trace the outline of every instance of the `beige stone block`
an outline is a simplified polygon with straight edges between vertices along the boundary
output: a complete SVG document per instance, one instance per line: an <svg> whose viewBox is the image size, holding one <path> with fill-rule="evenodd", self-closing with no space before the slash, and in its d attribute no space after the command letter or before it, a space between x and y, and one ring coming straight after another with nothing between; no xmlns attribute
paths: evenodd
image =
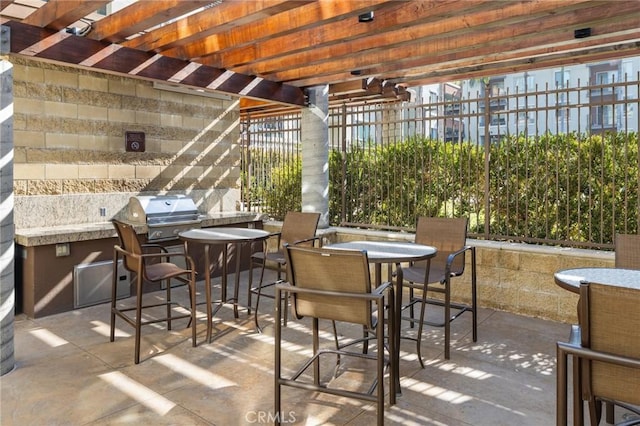
<svg viewBox="0 0 640 426"><path fill-rule="evenodd" d="M183 116L176 114L168 114L164 113L160 115L160 123L164 128L169 127L183 127Z"/></svg>
<svg viewBox="0 0 640 426"><path fill-rule="evenodd" d="M32 131L16 130L14 128L14 144L16 147L39 148L45 148L45 133L43 132Z"/></svg>
<svg viewBox="0 0 640 426"><path fill-rule="evenodd" d="M205 125L205 122L203 118L194 116L186 115L188 116L184 116L183 121L183 125L185 128L192 129L203 129Z"/></svg>
<svg viewBox="0 0 640 426"><path fill-rule="evenodd" d="M29 180L27 188L27 195L57 195L62 194L62 180Z"/></svg>
<svg viewBox="0 0 640 426"><path fill-rule="evenodd" d="M96 135L84 134L78 136L78 143L79 149L83 150L104 151L109 151L110 144L109 143L109 137L105 135Z"/></svg>
<svg viewBox="0 0 640 426"><path fill-rule="evenodd" d="M139 179L153 179L157 177L161 174L161 170L162 170L161 166L139 165L135 165L135 177Z"/></svg>
<svg viewBox="0 0 640 426"><path fill-rule="evenodd" d="M135 178L135 166L131 165L122 165L112 164L108 166L109 170L109 178L114 179L126 179Z"/></svg>
<svg viewBox="0 0 640 426"><path fill-rule="evenodd" d="M518 303L517 308L519 312L526 312L526 315L545 318L549 318L557 315L558 298L554 295L526 290L521 290L518 294Z"/></svg>
<svg viewBox="0 0 640 426"><path fill-rule="evenodd" d="M151 83L138 81L136 85L135 96L139 98L144 98L160 100L160 91L152 87Z"/></svg>
<svg viewBox="0 0 640 426"><path fill-rule="evenodd" d="M78 105L61 102L44 101L44 110L46 115L50 116L54 116L68 118L78 118Z"/></svg>
<svg viewBox="0 0 640 426"><path fill-rule="evenodd" d="M14 195L27 195L27 189L28 185L26 180L16 180L14 179L13 189L14 191Z"/></svg>
<svg viewBox="0 0 640 426"><path fill-rule="evenodd" d="M102 120L106 120L108 116L108 108L99 106L83 105L78 109L78 118L82 119L95 120L101 121Z"/></svg>
<svg viewBox="0 0 640 426"><path fill-rule="evenodd" d="M160 152L165 153L175 154L182 153L185 147L185 145L189 144L179 140L161 140L160 143Z"/></svg>
<svg viewBox="0 0 640 426"><path fill-rule="evenodd" d="M506 269L510 269L515 270L522 269L521 260L522 257L520 252L516 252L504 250L499 250L499 257L498 255L499 262L499 266Z"/></svg>
<svg viewBox="0 0 640 426"><path fill-rule="evenodd" d="M122 95L126 95L130 96L131 94L135 93L136 87L136 80L123 78L113 78L108 80L108 88L110 93Z"/></svg>
<svg viewBox="0 0 640 426"><path fill-rule="evenodd" d="M26 149L22 147L14 147L13 160L15 165L16 164L25 163L27 162L27 158Z"/></svg>
<svg viewBox="0 0 640 426"><path fill-rule="evenodd" d="M78 87L81 89L102 92L109 92L109 87L108 80L103 77L98 77L94 75L84 75L80 74L79 77Z"/></svg>
<svg viewBox="0 0 640 426"><path fill-rule="evenodd" d="M57 86L78 87L79 82L79 78L78 73L61 70L48 69L44 71L47 84L53 86Z"/></svg>
<svg viewBox="0 0 640 426"><path fill-rule="evenodd" d="M45 136L45 144L46 148L57 149L63 148L72 149L79 149L78 134L47 133Z"/></svg>
<svg viewBox="0 0 640 426"><path fill-rule="evenodd" d="M123 109L115 108L108 108L107 118L109 122L121 122L128 123L132 122L135 116L135 111Z"/></svg>
<svg viewBox="0 0 640 426"><path fill-rule="evenodd" d="M525 270L543 272L548 273L552 273L559 269L559 259L557 255L546 254L536 253L532 253L526 256L521 256L521 263L520 268Z"/></svg>
<svg viewBox="0 0 640 426"><path fill-rule="evenodd" d="M45 179L45 168L44 164L14 164L14 179L20 180L21 179L27 180L36 179Z"/></svg>
<svg viewBox="0 0 640 426"><path fill-rule="evenodd" d="M60 179L77 179L79 176L78 165L68 164L45 164L45 176L47 180Z"/></svg>
<svg viewBox="0 0 640 426"><path fill-rule="evenodd" d="M14 79L29 82L38 83L42 83L45 81L44 76L44 70L36 66L22 65L14 65Z"/></svg>
<svg viewBox="0 0 640 426"><path fill-rule="evenodd" d="M159 97L161 101L165 102L169 102L179 104L181 104L185 102L185 94L182 93L169 91L165 90L161 90L157 89L159 93Z"/></svg>
<svg viewBox="0 0 640 426"><path fill-rule="evenodd" d="M135 111L135 124L144 124L155 125L159 126L161 122L159 113L144 111Z"/></svg>
<svg viewBox="0 0 640 426"><path fill-rule="evenodd" d="M109 165L103 164L98 165L84 164L79 164L78 167L78 177L81 179L107 179L109 176Z"/></svg>
<svg viewBox="0 0 640 426"><path fill-rule="evenodd" d="M45 102L39 99L27 98L16 97L14 100L14 107L16 112L20 111L22 113L32 115L44 115L45 111Z"/></svg>
<svg viewBox="0 0 640 426"><path fill-rule="evenodd" d="M92 180L80 180L75 179L71 180L62 180L62 189L63 193L69 194L82 193L95 193L95 182Z"/></svg>

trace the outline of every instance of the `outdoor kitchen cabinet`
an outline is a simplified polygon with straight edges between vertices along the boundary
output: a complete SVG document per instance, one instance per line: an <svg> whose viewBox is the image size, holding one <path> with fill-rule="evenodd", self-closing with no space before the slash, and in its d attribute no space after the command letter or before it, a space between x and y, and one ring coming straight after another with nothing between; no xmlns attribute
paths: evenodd
<svg viewBox="0 0 640 426"><path fill-rule="evenodd" d="M118 241L113 225L109 222L33 229L16 229L15 266L16 313L22 313L31 318L36 318L76 309L76 284L74 280L74 268L79 265L84 265L113 260L113 247ZM223 214L203 220L201 227L226 226L263 228L261 215L236 213L227 215ZM203 253L198 248L194 248L191 254L199 265L203 265L202 258ZM178 240L160 242L165 246L177 248L183 244ZM243 250L241 263L245 268L248 264L249 252ZM235 268L235 254L230 250L229 266ZM144 241L146 231L141 227L138 233ZM216 259L219 253L214 251L212 258ZM219 267L213 275L219 274ZM109 291L112 283L108 280ZM146 290L155 290L150 287Z"/></svg>

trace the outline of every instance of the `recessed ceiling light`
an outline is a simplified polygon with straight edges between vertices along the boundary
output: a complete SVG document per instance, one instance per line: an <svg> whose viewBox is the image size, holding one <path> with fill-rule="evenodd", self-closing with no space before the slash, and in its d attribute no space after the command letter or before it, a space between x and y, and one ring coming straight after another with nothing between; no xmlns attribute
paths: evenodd
<svg viewBox="0 0 640 426"><path fill-rule="evenodd" d="M358 21L362 23L374 21L374 12L372 11L358 15Z"/></svg>

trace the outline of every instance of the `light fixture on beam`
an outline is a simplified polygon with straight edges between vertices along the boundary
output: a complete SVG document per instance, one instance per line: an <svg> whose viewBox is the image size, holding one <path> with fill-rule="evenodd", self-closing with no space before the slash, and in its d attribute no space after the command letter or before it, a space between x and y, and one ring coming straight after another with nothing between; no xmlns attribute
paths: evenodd
<svg viewBox="0 0 640 426"><path fill-rule="evenodd" d="M582 38L586 38L591 36L591 28L581 28L583 29L578 29L574 30L574 38L578 39Z"/></svg>
<svg viewBox="0 0 640 426"><path fill-rule="evenodd" d="M362 75L362 70L354 70L349 73L354 76L358 76Z"/></svg>
<svg viewBox="0 0 640 426"><path fill-rule="evenodd" d="M361 23L363 23L370 22L374 20L374 12L372 11L370 11L359 15L358 17L358 21Z"/></svg>

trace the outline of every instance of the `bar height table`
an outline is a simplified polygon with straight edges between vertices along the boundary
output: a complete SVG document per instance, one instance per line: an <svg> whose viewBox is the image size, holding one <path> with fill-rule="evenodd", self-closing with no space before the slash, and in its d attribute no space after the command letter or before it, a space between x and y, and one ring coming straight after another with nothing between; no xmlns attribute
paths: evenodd
<svg viewBox="0 0 640 426"><path fill-rule="evenodd" d="M435 247L407 242L387 241L353 241L351 242L338 243L325 246L325 248L334 249L357 250L366 251L369 262L374 264L376 286L381 285L381 268L382 264L396 264L396 280L395 285L396 291L395 304L396 326L395 334L396 362L394 366L396 377L399 378L399 359L400 337L402 314L401 310L402 306L402 297L403 275L401 263L431 259L438 253ZM396 393L400 395L401 391L398 380L396 384Z"/></svg>
<svg viewBox="0 0 640 426"><path fill-rule="evenodd" d="M217 228L193 229L179 233L179 237L184 243L186 252L189 243L196 243L204 245L205 271L205 289L207 316L207 342L211 343L212 326L213 316L222 305L229 302L226 295L227 285L227 267L228 245L233 244L238 247L242 244L246 243L263 242L263 250L266 249L265 245L270 233L266 231L257 229L243 228L222 227ZM223 245L223 256L221 278L221 293L220 304L214 312L212 308L211 281L211 270L210 247L214 245ZM239 249L236 258L236 269L233 301L234 307L234 317L238 318L238 302L240 259Z"/></svg>

